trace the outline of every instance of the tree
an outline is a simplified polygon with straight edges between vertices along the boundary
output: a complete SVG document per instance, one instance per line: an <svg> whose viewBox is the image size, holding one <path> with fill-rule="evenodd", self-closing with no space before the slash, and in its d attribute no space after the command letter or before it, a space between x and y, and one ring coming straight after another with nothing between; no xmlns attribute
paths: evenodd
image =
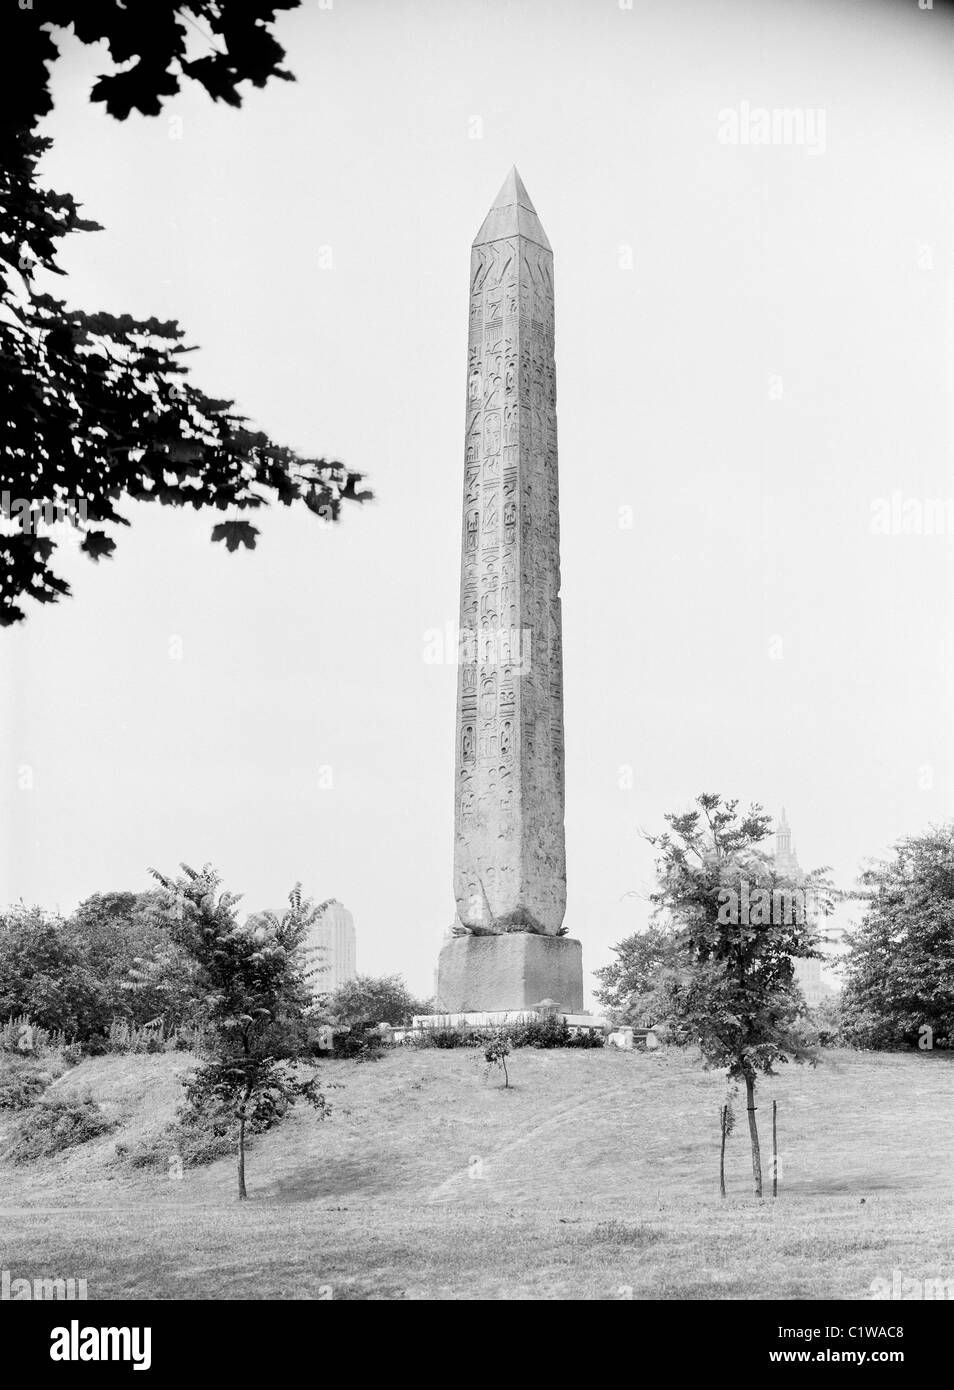
<svg viewBox="0 0 954 1390"><path fill-rule="evenodd" d="M496 1030L485 1048L485 1060L489 1069L499 1066L503 1072L505 1089L509 1089L509 1077L506 1059L511 1052L511 1043L504 1030Z"/></svg>
<svg viewBox="0 0 954 1390"><path fill-rule="evenodd" d="M612 947L617 959L593 972L601 984L594 992L596 999L608 1010L615 1023L639 1027L652 1018L654 995L661 971L677 968L682 958L678 939L671 927L653 922L644 930L622 940Z"/></svg>
<svg viewBox="0 0 954 1390"><path fill-rule="evenodd" d="M52 0L35 9L7 5L0 16L0 41L9 66L16 68L0 91L0 193L5 219L0 234L0 395L4 424L0 457L0 627L23 620L22 598L48 603L70 593L69 584L53 569L55 524L68 520L82 538L80 549L94 561L112 555L117 543L107 529L131 524L116 508L120 499L228 511L211 533L229 549L254 548L258 529L238 514L270 504L301 504L328 522L338 521L343 502L369 499L360 476L336 461L302 457L249 428L227 400L213 399L188 380L182 358L188 350L178 323L77 310L41 288L40 280L62 274L56 260L59 241L72 232L100 230L68 193L51 192L39 182L38 163L52 142L37 133L38 122L52 109L49 66L59 55L54 33L71 28L82 43L106 42L114 70L100 77L90 96L120 121L133 110L153 116L186 79L196 81L215 99L239 106L241 83L292 78L281 65L285 53L270 30L276 11L295 8L299 0L152 0L149 5L74 5Z"/></svg>
<svg viewBox="0 0 954 1390"><path fill-rule="evenodd" d="M201 1016L201 1000L198 992L196 963L183 947L167 934L147 946L143 953L134 957L125 977L120 983L121 1014L137 1027L160 1022L165 1033L197 1023Z"/></svg>
<svg viewBox="0 0 954 1390"><path fill-rule="evenodd" d="M848 952L843 962L842 1025L848 1037L866 1047L885 1048L918 1045L923 1049L949 1044L954 1035L954 826L954 822L897 842L890 857L870 865L861 876L861 893L869 902L858 929L847 937Z"/></svg>
<svg viewBox="0 0 954 1390"><path fill-rule="evenodd" d="M185 953L171 941L156 892L117 891L93 894L81 903L67 921L66 930L80 943L88 964L101 987L110 1018L123 1018L138 1026L161 1019L165 1028L185 1022L194 1003L192 976Z"/></svg>
<svg viewBox="0 0 954 1390"><path fill-rule="evenodd" d="M199 872L184 864L176 880L152 870L163 891L163 903L173 936L185 946L196 962L202 996L207 1058L187 1079L187 1102L198 1110L226 1103L233 1106L237 1124L238 1200L246 1200L245 1161L246 1128L250 1120L269 1125L299 1099L309 1102L323 1118L330 1111L315 1074L304 1080L291 1065L304 1053L307 1037L305 1014L311 1003L304 942L313 908L297 884L289 896L289 909L281 916L261 913L256 920L239 924L235 913L239 897L219 890L220 879L209 864Z"/></svg>
<svg viewBox="0 0 954 1390"><path fill-rule="evenodd" d="M67 919L21 903L0 914L0 1017L26 1015L43 1028L60 1029L83 1043L107 1033L114 1020L121 1018L139 1027L160 1018L167 1029L187 1021L195 1005L194 970L183 950L171 941L154 893L115 892L91 895Z"/></svg>
<svg viewBox="0 0 954 1390"><path fill-rule="evenodd" d="M93 894L81 902L69 918L70 929L85 943L91 965L101 977L124 975L138 952L167 929L157 912L158 900L155 892L139 893L128 891L111 891Z"/></svg>
<svg viewBox="0 0 954 1390"><path fill-rule="evenodd" d="M414 998L409 992L401 975L376 977L358 975L338 988L327 1000L327 1012L340 1023L352 1026L369 1023L387 1023L393 1026L407 1026L415 1014L424 1014L430 1011L428 1003Z"/></svg>
<svg viewBox="0 0 954 1390"><path fill-rule="evenodd" d="M697 810L665 816L670 830L649 840L658 850L658 886L652 897L657 913L673 922L688 964L664 972L658 991L659 1014L671 1024L676 1041L697 1043L707 1065L725 1067L728 1081L745 1084L755 1192L762 1197L761 1160L755 1101L757 1074L772 1075L775 1063L813 1059L806 1046L806 1032L799 1024L808 1010L794 977L794 959L816 955L810 915L798 912L799 894L812 893L823 913L830 910L832 889L825 869L804 876L798 884L777 873L770 857L756 847L770 834L771 819L755 804L745 816L737 814L738 801L725 801L717 794L703 794L696 799Z"/></svg>
<svg viewBox="0 0 954 1390"><path fill-rule="evenodd" d="M91 965L89 952L64 919L37 906L29 907L19 904L0 914L0 1018L28 1015L33 1023L52 1030L63 1030L72 1037L84 1038L108 1028L111 1018L108 994Z"/></svg>
<svg viewBox="0 0 954 1390"><path fill-rule="evenodd" d="M289 914L297 914L297 921L301 931L303 943L307 940L327 909L336 900L328 899L318 904L302 899L299 884L289 897L290 908L280 915L268 909L248 916L246 924L254 929L261 925L271 932L278 932L285 929L284 925L289 918ZM304 966L302 978L310 983L310 991L313 997L315 977L327 970L328 966L322 962L322 948L302 944L301 957Z"/></svg>

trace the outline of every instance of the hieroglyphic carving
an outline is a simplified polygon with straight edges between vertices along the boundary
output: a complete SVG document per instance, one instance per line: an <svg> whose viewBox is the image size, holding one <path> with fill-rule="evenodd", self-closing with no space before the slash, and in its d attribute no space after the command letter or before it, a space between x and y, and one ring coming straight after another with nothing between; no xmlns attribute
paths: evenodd
<svg viewBox="0 0 954 1390"><path fill-rule="evenodd" d="M520 222L516 206L498 201L487 238L472 247L469 340L466 385L466 422L460 627L474 636L459 672L455 848L455 894L460 922L475 930L521 929L557 933L565 912L563 707L552 256L538 222Z"/></svg>

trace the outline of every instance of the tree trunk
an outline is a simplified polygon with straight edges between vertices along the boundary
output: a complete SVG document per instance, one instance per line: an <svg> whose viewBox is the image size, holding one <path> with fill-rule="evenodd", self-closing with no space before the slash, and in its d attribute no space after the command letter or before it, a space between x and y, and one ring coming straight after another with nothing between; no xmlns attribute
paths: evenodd
<svg viewBox="0 0 954 1390"><path fill-rule="evenodd" d="M720 1160L720 1193L723 1198L726 1197L725 1174L725 1154L727 1119L727 1105L724 1104L720 1110L721 1139Z"/></svg>
<svg viewBox="0 0 954 1390"><path fill-rule="evenodd" d="M755 1092L755 1074L747 1070L745 1076L748 1121L751 1143L753 1172L755 1187L755 1195L761 1199L763 1195L760 1148L756 1119Z"/></svg>
<svg viewBox="0 0 954 1390"><path fill-rule="evenodd" d="M777 1101L773 1098L772 1111L772 1149L773 1153L772 1180L772 1193L774 1199L778 1194L778 1161L777 1138Z"/></svg>
<svg viewBox="0 0 954 1390"><path fill-rule="evenodd" d="M239 1111L238 1177L238 1200L242 1201L247 1200L247 1195L245 1179L245 1137L246 1117L244 1103Z"/></svg>
<svg viewBox="0 0 954 1390"><path fill-rule="evenodd" d="M247 1106L253 1090L253 1085L247 1082L244 1094L238 1108L239 1128L238 1167L238 1201L248 1200L245 1179L245 1140L247 1116Z"/></svg>
<svg viewBox="0 0 954 1390"><path fill-rule="evenodd" d="M505 1058L501 1058L502 1063L505 1081L505 1088L509 1088L509 1079L507 1067Z"/></svg>

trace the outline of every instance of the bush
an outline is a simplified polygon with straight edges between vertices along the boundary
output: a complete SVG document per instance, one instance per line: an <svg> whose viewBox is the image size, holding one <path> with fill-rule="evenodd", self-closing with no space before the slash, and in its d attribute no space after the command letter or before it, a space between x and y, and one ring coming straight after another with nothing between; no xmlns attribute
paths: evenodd
<svg viewBox="0 0 954 1390"><path fill-rule="evenodd" d="M840 997L835 995L823 998L819 1004L809 1012L810 1023L817 1032L818 1043L822 1046L836 1046L843 1045L847 1039L843 1024Z"/></svg>
<svg viewBox="0 0 954 1390"><path fill-rule="evenodd" d="M186 1051L197 1055L201 1054L205 1046L206 1032L199 1024L177 1026L167 1033L164 1046L166 1051Z"/></svg>
<svg viewBox="0 0 954 1390"><path fill-rule="evenodd" d="M433 1028L419 1029L405 1036L403 1045L411 1047L442 1049L485 1046L491 1034L477 1029L448 1026Z"/></svg>
<svg viewBox="0 0 954 1390"><path fill-rule="evenodd" d="M603 1033L598 1029L571 1030L565 1016L558 1014L549 1014L520 1023L511 1025L505 1030L512 1047L561 1048L587 1048L602 1047L604 1043Z"/></svg>
<svg viewBox="0 0 954 1390"><path fill-rule="evenodd" d="M29 1060L11 1057L0 1062L0 1109L17 1110L26 1109L36 1103L52 1079L50 1074L41 1070L35 1063Z"/></svg>
<svg viewBox="0 0 954 1390"><path fill-rule="evenodd" d="M201 1166L235 1154L238 1140L237 1118L233 1107L224 1102L201 1109L185 1101L179 1108L174 1121L160 1132L131 1146L120 1144L116 1146L116 1156L135 1168L166 1171L171 1159L179 1157L184 1168ZM287 1105L263 1093L248 1122L246 1134L250 1137L272 1128L286 1113Z"/></svg>
<svg viewBox="0 0 954 1390"><path fill-rule="evenodd" d="M165 1039L162 1027L150 1024L139 1027L123 1019L117 1019L111 1024L108 1035L108 1051L116 1053L157 1053L165 1051Z"/></svg>
<svg viewBox="0 0 954 1390"><path fill-rule="evenodd" d="M549 1048L569 1046L571 1036L569 1027L564 1016L560 1014L550 1014L507 1026L506 1032L513 1047L526 1047Z"/></svg>
<svg viewBox="0 0 954 1390"><path fill-rule="evenodd" d="M543 1049L560 1048L601 1048L606 1043L602 1032L599 1028L571 1030L564 1015L552 1014L505 1025L499 1028L459 1026L450 1025L417 1030L404 1038L404 1046L443 1049L466 1047L487 1047L494 1038L504 1037L511 1048L534 1047Z"/></svg>
<svg viewBox="0 0 954 1390"><path fill-rule="evenodd" d="M417 1029L405 1035L402 1045L413 1048L431 1049L484 1048L494 1034L495 1029L448 1025L446 1026Z"/></svg>
<svg viewBox="0 0 954 1390"><path fill-rule="evenodd" d="M140 1026L123 1019L114 1019L107 1030L89 1034L82 1043L75 1042L61 1047L62 1034L49 1034L40 1029L34 1029L35 1034L44 1038L40 1048L58 1047L68 1065L73 1065L84 1057L95 1057L113 1054L154 1054L177 1051L198 1053L202 1050L203 1034L200 1027L193 1025L176 1025L166 1028L159 1022ZM0 1029L0 1048L3 1047L3 1033Z"/></svg>
<svg viewBox="0 0 954 1390"><path fill-rule="evenodd" d="M334 1036L332 1056L339 1059L354 1060L360 1062L381 1060L382 1052L381 1039L376 1024L367 1022L360 1024L352 1025L350 1031L337 1033Z"/></svg>
<svg viewBox="0 0 954 1390"><path fill-rule="evenodd" d="M200 1124L178 1119L161 1132L131 1146L117 1145L117 1156L134 1168L166 1171L171 1160L178 1157L184 1167L201 1166L235 1153L237 1137L234 1125L228 1123Z"/></svg>
<svg viewBox="0 0 954 1390"><path fill-rule="evenodd" d="M16 1132L7 1149L7 1157L18 1165L38 1158L47 1157L98 1138L114 1129L119 1122L107 1117L96 1103L89 1097L78 1100L57 1097L42 1101L21 1120Z"/></svg>
<svg viewBox="0 0 954 1390"><path fill-rule="evenodd" d="M62 1036L34 1027L28 1020L15 1019L0 1027L0 1109L23 1110L36 1103L46 1088L69 1068L82 1059L81 1050L74 1045L62 1045Z"/></svg>
<svg viewBox="0 0 954 1390"><path fill-rule="evenodd" d="M65 1035L62 1030L52 1030L41 1027L33 1023L29 1015L22 1014L8 1018L0 1027L0 1052L37 1057L50 1050L61 1051L66 1047Z"/></svg>

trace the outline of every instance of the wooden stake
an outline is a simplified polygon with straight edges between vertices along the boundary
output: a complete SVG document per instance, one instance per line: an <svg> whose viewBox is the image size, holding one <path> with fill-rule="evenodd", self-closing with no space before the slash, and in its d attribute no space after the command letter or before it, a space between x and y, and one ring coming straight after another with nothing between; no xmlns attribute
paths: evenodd
<svg viewBox="0 0 954 1390"><path fill-rule="evenodd" d="M777 1101L773 1099L772 1120L773 1169L772 1194L774 1199L778 1194L778 1161L777 1138Z"/></svg>
<svg viewBox="0 0 954 1390"><path fill-rule="evenodd" d="M727 1119L727 1105L723 1104L720 1109L721 1144L720 1159L720 1193L723 1198L726 1197L725 1174L725 1154Z"/></svg>

